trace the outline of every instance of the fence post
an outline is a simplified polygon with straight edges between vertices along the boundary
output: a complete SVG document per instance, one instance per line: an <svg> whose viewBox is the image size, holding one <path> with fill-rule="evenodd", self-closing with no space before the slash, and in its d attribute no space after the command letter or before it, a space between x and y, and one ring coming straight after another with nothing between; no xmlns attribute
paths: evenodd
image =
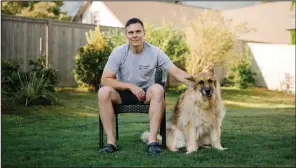
<svg viewBox="0 0 296 168"><path fill-rule="evenodd" d="M46 68L50 67L49 66L49 53L50 55L49 49L50 51L49 46L51 38L52 40L51 36L52 22L52 20L48 19L47 22L48 20L46 27L46 41L45 39L46 44L45 48L46 54L45 53L46 57Z"/></svg>

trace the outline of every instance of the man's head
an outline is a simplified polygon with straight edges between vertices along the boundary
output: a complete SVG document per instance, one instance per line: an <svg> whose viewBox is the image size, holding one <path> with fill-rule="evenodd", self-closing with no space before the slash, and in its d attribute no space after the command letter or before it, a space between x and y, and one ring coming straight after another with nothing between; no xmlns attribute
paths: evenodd
<svg viewBox="0 0 296 168"><path fill-rule="evenodd" d="M131 45L135 47L140 45L144 42L145 32L143 23L140 19L136 18L132 18L128 20L125 26L125 33L128 40L130 44Z"/></svg>

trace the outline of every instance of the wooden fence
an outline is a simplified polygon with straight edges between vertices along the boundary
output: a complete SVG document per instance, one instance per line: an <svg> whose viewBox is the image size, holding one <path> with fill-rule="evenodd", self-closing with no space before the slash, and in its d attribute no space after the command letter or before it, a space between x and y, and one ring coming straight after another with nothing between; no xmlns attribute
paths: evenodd
<svg viewBox="0 0 296 168"><path fill-rule="evenodd" d="M20 65L23 70L29 70L29 60L37 60L37 57L46 53L47 59L47 64L56 69L58 69L58 74L59 86L63 87L66 86L77 86L74 76L73 70L75 67L75 59L74 59L77 49L87 43L85 33L97 26L93 24L86 24L46 19L38 19L16 16L2 15L1 19L2 23L1 30L1 60L14 59L23 60L23 64ZM107 32L111 27L104 27L100 26L100 30L103 32Z"/></svg>

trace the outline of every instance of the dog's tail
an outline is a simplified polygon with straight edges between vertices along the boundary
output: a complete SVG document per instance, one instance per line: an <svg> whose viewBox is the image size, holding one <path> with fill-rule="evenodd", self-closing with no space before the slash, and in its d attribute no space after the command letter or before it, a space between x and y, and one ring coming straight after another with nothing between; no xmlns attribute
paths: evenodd
<svg viewBox="0 0 296 168"><path fill-rule="evenodd" d="M148 144L149 142L149 140L150 132L146 131L144 132L143 132L140 138L142 141ZM162 142L162 138L160 134L158 134L157 137L157 142L160 143Z"/></svg>

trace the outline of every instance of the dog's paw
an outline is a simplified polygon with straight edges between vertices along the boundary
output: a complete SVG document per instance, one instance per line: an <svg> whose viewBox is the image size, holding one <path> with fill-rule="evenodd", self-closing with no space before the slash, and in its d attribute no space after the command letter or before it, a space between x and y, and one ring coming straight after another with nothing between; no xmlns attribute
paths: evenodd
<svg viewBox="0 0 296 168"><path fill-rule="evenodd" d="M201 147L206 148L208 149L213 147L205 145Z"/></svg>
<svg viewBox="0 0 296 168"><path fill-rule="evenodd" d="M213 147L215 148L222 151L225 150L229 149L228 148L224 148L221 146L217 146L219 147Z"/></svg>
<svg viewBox="0 0 296 168"><path fill-rule="evenodd" d="M188 147L187 150L186 154L189 154L193 152L197 151L198 148L196 147Z"/></svg>
<svg viewBox="0 0 296 168"><path fill-rule="evenodd" d="M187 151L186 154L191 154L193 152L198 151L196 150L192 151Z"/></svg>
<svg viewBox="0 0 296 168"><path fill-rule="evenodd" d="M178 152L178 149L174 148L176 149L171 149L172 152Z"/></svg>
<svg viewBox="0 0 296 168"><path fill-rule="evenodd" d="M173 147L167 146L168 149L172 152L177 152L179 150Z"/></svg>

